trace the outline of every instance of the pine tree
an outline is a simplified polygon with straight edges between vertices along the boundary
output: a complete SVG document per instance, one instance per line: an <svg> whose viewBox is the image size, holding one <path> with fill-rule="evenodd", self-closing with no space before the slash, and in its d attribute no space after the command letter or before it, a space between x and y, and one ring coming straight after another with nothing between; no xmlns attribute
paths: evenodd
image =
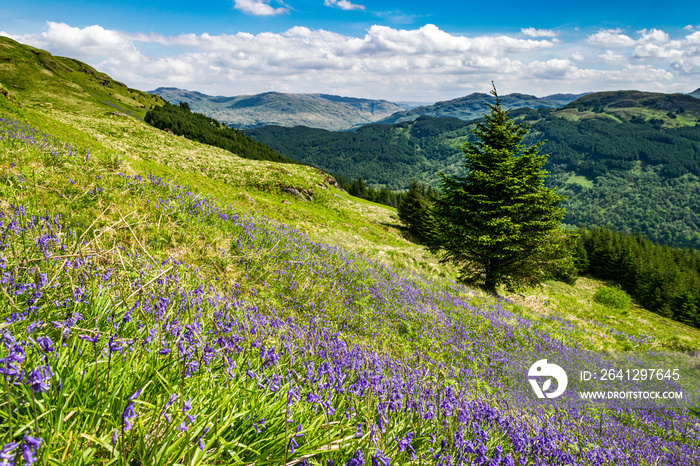
<svg viewBox="0 0 700 466"><path fill-rule="evenodd" d="M397 210L399 219L407 226L409 231L418 237L422 236L424 220L429 204L424 194L424 187L418 183L414 178L410 185L406 196L399 204Z"/></svg>
<svg viewBox="0 0 700 466"><path fill-rule="evenodd" d="M543 185L547 172L543 168L548 155L538 155L538 151L543 142L527 147L521 144L528 131L528 125L515 123L503 108L494 86L495 105L488 105L491 111L473 132L477 138L476 142L469 142L463 145L465 176L449 176L441 174L440 195L431 211L430 249L440 254L443 260L456 262L461 268L461 279L495 294L497 286L504 284L508 289L541 283L553 270L571 258L566 256L566 236L559 227L564 214L561 204L565 198Z"/></svg>
<svg viewBox="0 0 700 466"><path fill-rule="evenodd" d="M349 190L349 194L353 196L363 198L367 198L367 188L361 176L359 176L358 179L353 182Z"/></svg>

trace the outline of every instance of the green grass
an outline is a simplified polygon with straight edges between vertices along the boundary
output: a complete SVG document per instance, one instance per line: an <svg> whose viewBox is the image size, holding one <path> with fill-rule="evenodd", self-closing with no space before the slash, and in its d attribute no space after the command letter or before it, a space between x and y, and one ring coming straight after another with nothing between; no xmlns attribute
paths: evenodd
<svg viewBox="0 0 700 466"><path fill-rule="evenodd" d="M22 367L29 369L50 363L54 373L49 389L33 395L26 384L0 389L0 424L3 444L30 435L43 438L39 464L238 464L324 464L328 458L341 465L360 448L373 453L380 449L398 464L411 464L410 453L399 451L396 439L412 433L418 464L432 462L443 438L452 438L460 426L456 413L425 419L400 409L393 411L383 432L369 433L384 402L375 391L361 396L323 392L303 374L351 351L361 355L359 367L348 372L353 380L378 364L386 380L415 380L424 393L434 392L434 406L450 392L476 407L489 402L513 423L528 417L527 430L543 436L556 413L531 414L498 398L500 391L489 375L493 350L508 353L554 342L589 349L700 349L700 332L651 313L635 305L627 311L612 310L592 301L602 282L582 277L574 286L553 282L504 302L453 283L455 271L406 238L393 209L353 198L333 188L317 169L248 160L156 130L136 118L113 115L108 105L80 90L72 95L54 95L37 84L46 73L38 71L16 95L22 108L0 96L0 113L58 138L40 147L13 139L0 141L0 212L27 224L32 216L59 215L61 228L45 223L2 238L3 270L42 290L40 298L26 292L2 295L3 319L34 305L32 319L0 324L0 330L10 330L28 347ZM464 435L481 443L492 458L499 447L514 454L501 421L474 408L470 429L483 429L489 437L483 443L470 430ZM66 61L31 54L53 76L55 89L66 85ZM578 440L564 447L578 457L596 448L596 440L578 433L568 432ZM625 422L682 442L681 433L633 417ZM287 403L287 392L294 388L301 399L317 394L331 397L327 406L319 402ZM288 185L313 191L313 202L302 201L282 192ZM49 336L58 348L50 353L27 341L27 336ZM202 343L214 335L232 339L211 354ZM66 322L77 311L84 317L66 335L53 322ZM617 422L616 413L587 413L587 422ZM47 255L39 248L49 231L55 237ZM133 428L127 430L123 415L134 409ZM121 349L113 354L106 349L111 337ZM81 338L102 335L95 345ZM280 359L269 365L271 348ZM84 73L88 88L96 76ZM320 375L320 382L332 383L329 374ZM25 206L28 215L17 215L18 206ZM80 112L72 107L83 98ZM288 446L298 441L296 453Z"/></svg>
<svg viewBox="0 0 700 466"><path fill-rule="evenodd" d="M46 107L90 115L99 109L105 112L120 112L142 119L149 107L163 102L159 97L129 88L113 80L108 76L83 63L73 59L53 56L45 51L26 46L21 46L7 37L0 37L0 80L9 91L25 105Z"/></svg>
<svg viewBox="0 0 700 466"><path fill-rule="evenodd" d="M587 277L579 277L574 286L559 282L546 282L543 286L512 297L516 303L521 305L524 313L545 322L556 332L561 328L561 322L553 318L562 318L577 328L571 333L560 333L563 338L574 339L590 349L605 350L645 350L651 348L659 350L679 351L691 351L700 349L700 331L646 310L637 303L633 302L631 308L622 310L597 303L593 298L597 290L615 283Z"/></svg>
<svg viewBox="0 0 700 466"><path fill-rule="evenodd" d="M252 210L294 226L317 239L332 242L392 264L422 273L455 277L456 270L441 264L423 248L406 239L393 209L349 196L326 184L318 170L307 167L285 165L241 159L225 151L202 145L162 132L131 118L116 116L99 111L92 115L64 112L55 108L37 107L20 109L5 101L0 101L3 110L60 139L73 141L80 152L89 149L98 158L121 161L120 169L128 173L151 173L160 177L173 178L197 191L243 210ZM648 312L642 318L632 311L633 319L596 307L589 294L580 295L579 289L560 284L561 290L552 299L566 303L556 312L574 317L587 315L591 308L596 310L597 322L634 335L652 335L658 341L672 341L674 336L699 347L697 340L696 331ZM305 202L281 192L283 186L303 187L314 191L314 202ZM591 182L584 177L572 176L569 181L584 185ZM96 209L84 213L82 223L89 223L90 216L98 215ZM680 336L664 329L679 327L683 329ZM46 169L34 164L35 173L45 174ZM598 332L595 337L582 337L588 341L603 335ZM61 204L54 198L46 203ZM578 283L587 284L587 279L581 279Z"/></svg>
<svg viewBox="0 0 700 466"><path fill-rule="evenodd" d="M592 188L594 184L592 180L590 180L584 176L580 175L573 175L565 182L568 184L577 184L585 188Z"/></svg>
<svg viewBox="0 0 700 466"><path fill-rule="evenodd" d="M127 173L151 173L156 176L176 179L193 190L244 210L251 210L293 226L320 240L328 241L392 264L420 272L455 277L455 269L438 264L436 258L406 238L393 209L349 196L328 185L319 171L314 168L246 160L219 149L202 145L155 129L133 118L113 115L111 107L100 100L111 91L109 86L99 86L107 78L75 61L34 53L28 54L21 48L12 47L10 39L4 39L0 45L0 55L25 63L34 73L27 76L22 87L13 89L13 76L4 64L0 74L10 92L25 104L20 108L0 98L0 110L62 140L73 142L77 151L85 152L88 148L97 158L119 164L119 169ZM676 325L658 316L648 315L653 324L641 327L642 333L660 332L659 340L670 338L662 329ZM116 96L126 102L125 96L132 96L137 100L122 108L137 114L140 106L133 104L141 99L155 98L119 86L110 81L118 92ZM303 202L282 192L284 186L302 187L314 193L314 202ZM586 187L593 183L584 177L574 175L568 181ZM48 170L32 161L32 169L43 176ZM634 324L619 322L622 331L631 330ZM575 298L563 294L558 298L590 300L590 296ZM84 223L97 212L85 212ZM683 335L696 333L683 326ZM75 95L65 91L66 86L75 90ZM54 198L46 203L60 205ZM573 296L579 292L568 290ZM570 312L577 313L575 305ZM94 72L89 74L80 69Z"/></svg>

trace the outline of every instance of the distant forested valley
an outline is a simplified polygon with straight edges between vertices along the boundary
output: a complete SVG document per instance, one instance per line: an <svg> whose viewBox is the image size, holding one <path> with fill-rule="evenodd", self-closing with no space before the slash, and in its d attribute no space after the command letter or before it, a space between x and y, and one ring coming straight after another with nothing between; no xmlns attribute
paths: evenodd
<svg viewBox="0 0 700 466"><path fill-rule="evenodd" d="M642 234L654 241L675 246L700 248L700 126L665 127L662 120L634 118L625 121L603 114L582 120L566 118L560 112L542 108L513 110L512 115L533 125L527 143L546 139L541 151L551 154L546 168L552 173L546 182L567 196L565 224L590 227L604 226L617 231ZM413 177L425 185L436 185L438 172L454 173L459 170L462 154L459 146L471 137L470 129L474 123L452 118L421 117L413 121L394 124L370 124L351 132L335 132L303 127L288 128L269 126L246 131L252 138L273 148L285 156L352 180L361 178L368 187L406 190Z"/></svg>

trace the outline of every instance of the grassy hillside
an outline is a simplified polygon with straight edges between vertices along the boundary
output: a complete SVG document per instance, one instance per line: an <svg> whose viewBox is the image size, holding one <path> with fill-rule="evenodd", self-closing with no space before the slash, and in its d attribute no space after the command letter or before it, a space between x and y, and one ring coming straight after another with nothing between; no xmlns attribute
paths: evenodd
<svg viewBox="0 0 700 466"><path fill-rule="evenodd" d="M156 107L148 111L143 121L157 128L184 137L188 139L224 149L243 157L256 160L263 160L287 163L298 163L282 156L271 148L248 137L239 130L227 126L210 117L192 111L187 104L182 102L178 105L172 105L166 102L163 106Z"/></svg>
<svg viewBox="0 0 700 466"><path fill-rule="evenodd" d="M430 255L404 239L391 209L355 200L329 186L323 174L314 168L249 160L160 131L135 118L110 114L101 100L85 96L79 113L60 106L62 96L43 95L43 106L13 94L19 105L0 96L0 274L1 344L0 425L3 459L55 465L120 464L273 464L642 464L693 464L700 452L697 434L698 413L692 404L667 407L645 402L622 410L614 403L537 404L522 400L514 386L526 385L519 353L559 361L589 361L597 367L612 367L601 355L586 350L700 349L700 333L637 308L627 315L588 303L587 292L601 283L591 281L571 290L553 282L546 292L501 298L488 297L453 282L450 269L438 268ZM689 395L698 387L690 378L680 382ZM284 189L293 187L313 198L305 201ZM678 386L662 380L662 387L678 390Z"/></svg>
<svg viewBox="0 0 700 466"><path fill-rule="evenodd" d="M51 106L58 110L84 114L98 108L107 111L117 112L136 117L142 118L150 107L164 103L161 98L144 92L132 89L87 65L75 59L53 56L45 51L20 44L6 37L0 36L0 81L9 92L25 104Z"/></svg>
<svg viewBox="0 0 700 466"><path fill-rule="evenodd" d="M344 130L374 122L402 110L402 107L387 101L345 97L323 94L294 94L274 92L259 94L228 97L220 96L211 96L197 92L174 88L159 88L150 92L156 94L173 104L188 102L193 111L205 114L237 129L247 129L267 125L295 126L300 125L331 130Z"/></svg>

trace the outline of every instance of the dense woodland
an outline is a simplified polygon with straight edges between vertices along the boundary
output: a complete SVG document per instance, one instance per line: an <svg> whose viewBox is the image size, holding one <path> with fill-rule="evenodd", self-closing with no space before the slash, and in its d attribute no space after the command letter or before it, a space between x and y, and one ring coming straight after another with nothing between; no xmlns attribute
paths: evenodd
<svg viewBox="0 0 700 466"><path fill-rule="evenodd" d="M263 160L287 163L297 163L267 146L252 139L240 131L226 126L214 119L198 113L191 112L189 104L181 102L180 105L172 105L168 103L162 106L153 108L145 115L145 121L153 126L163 130L169 130L176 134L192 140L222 148L247 159Z"/></svg>
<svg viewBox="0 0 700 466"><path fill-rule="evenodd" d="M246 134L295 160L353 180L361 176L367 185L377 188L386 187L391 190L407 189L412 177L429 184L436 183L435 173L449 165L459 163L461 159L459 145L452 138L461 136L463 141L467 136L469 123L453 118L420 117L416 121L393 124L370 124L351 132L336 132L299 126L294 128L271 126L247 130Z"/></svg>
<svg viewBox="0 0 700 466"><path fill-rule="evenodd" d="M675 246L700 248L700 127L662 128L657 120L619 122L603 114L585 121L571 121L548 109L518 109L509 113L533 125L528 143L538 140L547 140L540 152L552 154L545 168L551 172L546 183L567 197L565 224L592 227L599 226L632 233L640 233L655 241ZM472 123L450 118L421 117L415 121L391 125L375 124L364 126L353 132L335 132L306 128L262 127L245 133L294 159L355 181L361 177L367 187L406 190L413 178L427 185L437 185L437 172L458 173L462 157L460 146L471 137Z"/></svg>
<svg viewBox="0 0 700 466"><path fill-rule="evenodd" d="M536 114L530 113L528 118L537 117L543 114L548 115L534 124L532 131L548 140L542 150L551 154L550 165L557 165L566 170L588 177L593 178L615 171L625 171L652 166L660 167L659 175L663 178L674 178L688 174L700 176L700 126L662 129L658 121L645 121L641 119L634 119L628 122L619 122L606 118L594 118L577 121L572 121L557 117L552 112L541 111Z"/></svg>
<svg viewBox="0 0 700 466"><path fill-rule="evenodd" d="M591 230L581 229L580 234L574 254L580 274L589 274L599 278L614 280L638 302L647 309L669 318L700 328L700 252L691 248L684 249L658 245L641 236L618 233L606 228L596 228Z"/></svg>

